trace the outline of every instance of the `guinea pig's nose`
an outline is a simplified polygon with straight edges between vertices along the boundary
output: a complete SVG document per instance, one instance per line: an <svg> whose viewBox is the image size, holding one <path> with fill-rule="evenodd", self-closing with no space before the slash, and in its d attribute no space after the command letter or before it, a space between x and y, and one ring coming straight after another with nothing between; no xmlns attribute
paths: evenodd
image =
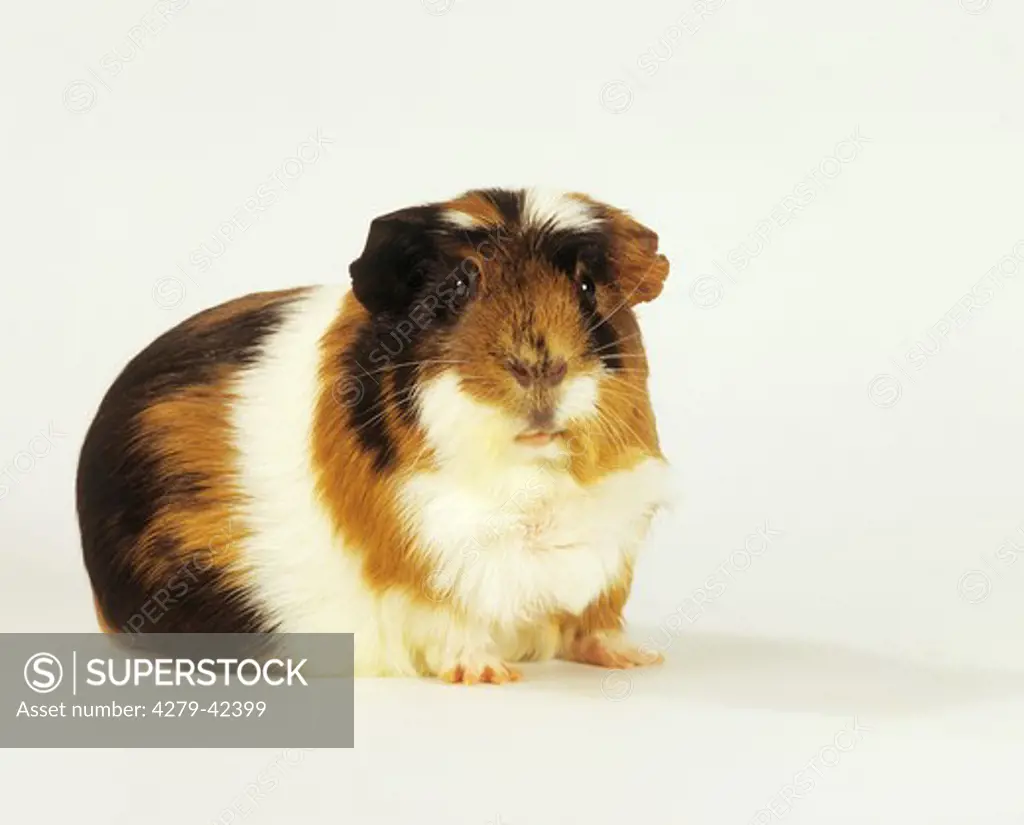
<svg viewBox="0 0 1024 825"><path fill-rule="evenodd" d="M563 359L556 359L551 361L546 362L541 372L541 378L542 382L549 386L557 386L565 377L568 369L567 362Z"/></svg>
<svg viewBox="0 0 1024 825"><path fill-rule="evenodd" d="M507 363L507 368L521 386L528 388L538 383L545 386L554 387L566 377L568 366L564 359L545 360L531 365L518 358L511 358Z"/></svg>
<svg viewBox="0 0 1024 825"><path fill-rule="evenodd" d="M524 387L529 387L533 381L533 375L529 366L521 360L516 358L511 358L507 363L507 368L520 385Z"/></svg>

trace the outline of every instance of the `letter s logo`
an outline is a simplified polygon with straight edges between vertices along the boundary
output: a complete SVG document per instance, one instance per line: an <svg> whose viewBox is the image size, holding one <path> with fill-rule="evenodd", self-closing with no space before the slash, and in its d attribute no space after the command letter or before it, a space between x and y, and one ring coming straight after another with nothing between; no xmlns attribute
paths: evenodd
<svg viewBox="0 0 1024 825"><path fill-rule="evenodd" d="M63 670L60 662L54 655L43 652L32 655L25 664L24 675L27 684L34 692L43 694L49 693L59 687L63 677Z"/></svg>

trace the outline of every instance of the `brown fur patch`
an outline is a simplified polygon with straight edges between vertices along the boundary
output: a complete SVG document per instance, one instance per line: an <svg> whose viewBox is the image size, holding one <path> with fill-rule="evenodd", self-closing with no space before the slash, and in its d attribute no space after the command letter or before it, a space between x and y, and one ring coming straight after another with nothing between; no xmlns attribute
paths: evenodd
<svg viewBox="0 0 1024 825"><path fill-rule="evenodd" d="M620 630L624 627L623 611L629 596L633 575L632 566L625 569L619 579L606 590L579 615L561 614L555 618L561 629L561 650L563 654L571 649L575 642L598 631Z"/></svg>
<svg viewBox="0 0 1024 825"><path fill-rule="evenodd" d="M583 485L597 482L608 473L630 468L650 457L662 458L654 413L647 390L648 368L638 325L630 312L624 311L609 316L608 323L615 323L624 367L602 376L599 382L596 419L583 420L571 428L568 435L571 473Z"/></svg>
<svg viewBox="0 0 1024 825"><path fill-rule="evenodd" d="M583 193L572 193L572 196L593 206L599 213L603 213L609 222L612 241L612 259L624 294L630 306L653 300L659 296L669 272L669 263L666 257L658 252L659 239L657 233L635 220L628 212L600 203Z"/></svg>
<svg viewBox="0 0 1024 825"><path fill-rule="evenodd" d="M244 573L238 566L237 542L245 536L239 512L239 492L233 479L238 458L229 421L230 405L234 398L230 389L230 371L224 370L218 380L207 385L186 388L154 402L139 414L140 431L148 449L157 455L162 472L169 478L195 478L198 483L185 497L167 496L141 536L135 551L138 571L151 587L165 586L173 578L180 578L188 565L195 564L223 571L225 584L245 587ZM161 545L176 548L171 556L156 549Z"/></svg>
<svg viewBox="0 0 1024 825"><path fill-rule="evenodd" d="M247 535L240 516L240 495L235 478L238 457L230 421L230 405L236 400L231 386L237 367L216 364L204 383L175 390L149 404L138 414L139 437L148 452L156 458L164 478L194 479L196 483L185 495L168 494L140 537L134 552L141 577L151 588L166 587L169 580L187 580L189 569L218 570L225 585L241 588L246 586L245 571L239 568L238 542ZM228 327L249 314L275 306L304 292L302 288L254 293L205 310L185 322L182 329L186 335L198 335L210 330Z"/></svg>
<svg viewBox="0 0 1024 825"><path fill-rule="evenodd" d="M297 296L303 292L304 288L293 288L281 290L255 293L240 297L202 311L188 319L183 326L183 331L194 333L229 324L248 313L268 307Z"/></svg>
<svg viewBox="0 0 1024 825"><path fill-rule="evenodd" d="M413 541L403 528L399 515L396 493L400 480L429 461L422 434L414 427L404 423L395 403L393 367L362 372L345 368L346 356L369 317L367 312L350 293L344 299L342 312L321 340L321 391L315 409L312 442L313 463L318 472L318 490L339 534L344 536L346 546L362 552L363 572L368 586L378 593L397 586L428 600L427 584L430 570L417 556ZM370 389L370 381L381 385L380 410L373 415L382 418L402 469L398 477L382 474L351 424L351 406Z"/></svg>
<svg viewBox="0 0 1024 825"><path fill-rule="evenodd" d="M479 192L469 192L443 204L443 208L463 213L482 226L493 227L502 223L502 217L500 212L493 202Z"/></svg>
<svg viewBox="0 0 1024 825"><path fill-rule="evenodd" d="M284 290L247 296L202 312L162 335L129 362L105 396L83 444L76 490L84 554L102 626L122 632L249 632L264 629L263 618L248 597L249 581L239 565L238 541L244 534L236 476L238 459L230 418L233 379L240 369L259 360L261 342L279 326L284 304L303 290Z"/></svg>
<svg viewBox="0 0 1024 825"><path fill-rule="evenodd" d="M247 534L240 514L240 495L235 478L238 457L230 422L230 408L235 399L231 385L236 368L219 365L204 384L182 388L155 400L138 414L140 439L157 459L165 478L194 478L197 484L183 496L167 495L142 534L134 551L140 576L151 588L166 587L169 580L187 580L190 567L219 571L223 584L243 589L248 584L239 563L238 544ZM217 327L227 327L249 313L271 307L302 293L301 288L251 294L200 312L182 327L186 334L198 334ZM161 552L160 548L173 548L173 553Z"/></svg>

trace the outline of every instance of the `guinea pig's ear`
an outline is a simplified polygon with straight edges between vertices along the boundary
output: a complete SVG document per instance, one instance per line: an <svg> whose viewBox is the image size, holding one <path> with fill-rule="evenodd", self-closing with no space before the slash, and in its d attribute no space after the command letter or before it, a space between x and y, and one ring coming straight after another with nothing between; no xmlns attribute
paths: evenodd
<svg viewBox="0 0 1024 825"><path fill-rule="evenodd" d="M611 209L609 213L609 224L611 235L612 264L628 304L633 305L653 300L660 294L669 272L669 263L666 257L658 252L658 237L655 232L643 225L621 210Z"/></svg>
<svg viewBox="0 0 1024 825"><path fill-rule="evenodd" d="M424 281L426 265L437 257L437 244L438 208L430 206L420 206L400 210L378 217L372 221L363 251L349 267L353 292L361 304L372 314L388 311L400 311L411 304Z"/></svg>

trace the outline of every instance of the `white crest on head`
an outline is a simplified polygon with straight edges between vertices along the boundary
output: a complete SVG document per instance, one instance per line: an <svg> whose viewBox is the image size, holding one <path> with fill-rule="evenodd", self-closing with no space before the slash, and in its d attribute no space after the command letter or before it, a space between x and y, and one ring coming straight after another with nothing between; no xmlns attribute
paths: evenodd
<svg viewBox="0 0 1024 825"><path fill-rule="evenodd" d="M464 229L472 229L485 226L469 214L453 209L447 209L443 214L443 218L448 222Z"/></svg>
<svg viewBox="0 0 1024 825"><path fill-rule="evenodd" d="M577 231L593 229L600 225L600 218L595 214L591 205L584 201L560 191L540 188L531 188L524 191L522 209L522 221L524 228L548 229Z"/></svg>

